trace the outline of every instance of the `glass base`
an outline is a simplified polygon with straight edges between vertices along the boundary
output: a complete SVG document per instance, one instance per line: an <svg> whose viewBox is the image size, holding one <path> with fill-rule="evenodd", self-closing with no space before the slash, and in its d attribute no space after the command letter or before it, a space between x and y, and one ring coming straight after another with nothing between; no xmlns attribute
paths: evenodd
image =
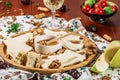
<svg viewBox="0 0 120 80"><path fill-rule="evenodd" d="M109 20L106 18L93 18L89 17L90 20L96 22L101 23L105 23Z"/></svg>
<svg viewBox="0 0 120 80"><path fill-rule="evenodd" d="M60 30L69 26L67 26L67 21L63 18L61 18L55 17L54 21L52 21L52 17L47 17L49 18L43 18L43 22L44 24L40 27L46 28L44 27L46 27L50 29L60 29ZM46 22L44 22L44 21L45 21Z"/></svg>

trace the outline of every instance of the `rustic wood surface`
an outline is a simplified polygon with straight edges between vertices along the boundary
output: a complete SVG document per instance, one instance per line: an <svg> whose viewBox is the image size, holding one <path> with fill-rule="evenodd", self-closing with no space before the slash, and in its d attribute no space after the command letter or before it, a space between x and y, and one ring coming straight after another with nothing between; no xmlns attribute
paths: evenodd
<svg viewBox="0 0 120 80"><path fill-rule="evenodd" d="M120 21L119 23L120 19L120 10L119 8L116 14L109 18L108 22L106 24L102 24L94 22L90 20L89 19L88 17L81 12L80 7L80 3L81 5L84 0L65 0L64 4L65 4L68 10L67 12L61 12L57 11L57 13L59 13L61 17L63 17L68 20L70 20L72 18L80 17L82 18L82 22L85 28L88 29L88 27L90 24L94 24L95 27L97 27L97 31L94 33L96 33L101 36L104 36L102 35L107 34L112 37L113 40L119 40L120 38ZM21 0L2 0L5 1L12 2L13 6L11 8L5 7L4 6L1 2L0 5L0 17L2 13L3 17L4 16L21 15L21 9L23 9L23 12L27 15L34 15L40 13L44 13L41 11L37 10L37 7L35 6L38 2L40 5L40 6L45 7L43 3L43 0L31 0L32 3L28 5L24 5L19 1ZM108 0L111 1L117 4L119 7L120 8L120 1L118 0ZM50 12L49 10L49 12L45 12L47 16L50 16L51 15Z"/></svg>

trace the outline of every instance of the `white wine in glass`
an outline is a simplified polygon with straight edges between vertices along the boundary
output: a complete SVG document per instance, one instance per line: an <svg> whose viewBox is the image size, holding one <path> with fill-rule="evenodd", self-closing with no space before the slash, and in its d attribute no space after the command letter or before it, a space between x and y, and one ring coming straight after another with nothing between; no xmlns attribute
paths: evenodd
<svg viewBox="0 0 120 80"><path fill-rule="evenodd" d="M64 2L64 0L43 0L44 3L46 7L50 9L52 13L52 16L51 27L56 27L55 22L55 16L56 10L60 8L60 6L61 8Z"/></svg>

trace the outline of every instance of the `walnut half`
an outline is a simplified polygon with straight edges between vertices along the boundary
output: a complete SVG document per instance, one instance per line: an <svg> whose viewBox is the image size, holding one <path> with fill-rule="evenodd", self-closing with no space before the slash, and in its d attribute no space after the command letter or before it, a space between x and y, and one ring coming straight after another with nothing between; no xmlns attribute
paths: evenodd
<svg viewBox="0 0 120 80"><path fill-rule="evenodd" d="M53 61L49 66L50 69L55 69L60 67L61 65L61 61L60 63L58 59L54 60Z"/></svg>

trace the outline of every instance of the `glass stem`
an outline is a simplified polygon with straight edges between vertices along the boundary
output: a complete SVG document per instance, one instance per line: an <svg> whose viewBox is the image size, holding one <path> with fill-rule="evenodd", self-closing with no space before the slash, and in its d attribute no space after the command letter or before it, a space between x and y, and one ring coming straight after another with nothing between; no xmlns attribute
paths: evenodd
<svg viewBox="0 0 120 80"><path fill-rule="evenodd" d="M56 12L55 10L52 10L52 20L54 21L55 20L55 16Z"/></svg>
<svg viewBox="0 0 120 80"><path fill-rule="evenodd" d="M56 11L54 10L50 11L52 12L52 27L56 27L54 26L55 24L55 17Z"/></svg>

